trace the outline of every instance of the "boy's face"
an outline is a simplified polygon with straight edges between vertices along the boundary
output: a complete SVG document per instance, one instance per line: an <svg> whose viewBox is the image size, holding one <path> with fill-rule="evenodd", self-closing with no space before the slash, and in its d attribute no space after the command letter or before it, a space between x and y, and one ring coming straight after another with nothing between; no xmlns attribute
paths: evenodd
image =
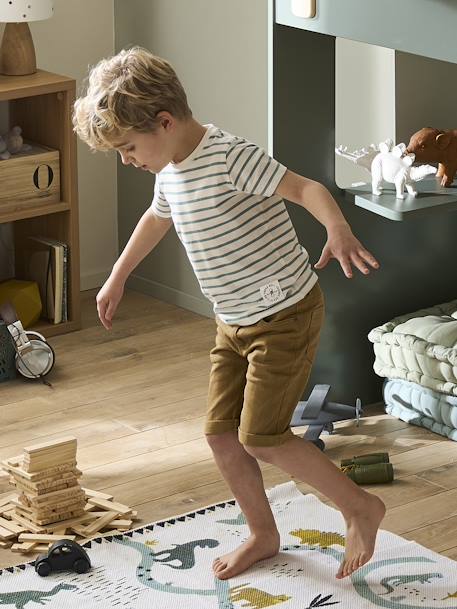
<svg viewBox="0 0 457 609"><path fill-rule="evenodd" d="M166 120L162 120L155 132L144 133L133 130L129 131L122 140L114 147L120 154L123 164L127 165L131 164L143 170L157 174L167 165L172 161L174 154L174 150L172 146L174 140L173 135L173 125Z"/></svg>

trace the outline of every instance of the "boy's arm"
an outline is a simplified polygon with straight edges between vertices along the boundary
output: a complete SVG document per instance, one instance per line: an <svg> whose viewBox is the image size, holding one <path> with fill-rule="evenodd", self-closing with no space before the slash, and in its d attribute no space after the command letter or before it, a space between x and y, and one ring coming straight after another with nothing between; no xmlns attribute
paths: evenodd
<svg viewBox="0 0 457 609"><path fill-rule="evenodd" d="M149 208L140 219L121 255L114 265L111 274L97 295L96 299L99 318L106 329L111 329L113 316L122 297L126 280L135 267L146 257L165 235L173 223L171 218L163 218L158 216Z"/></svg>
<svg viewBox="0 0 457 609"><path fill-rule="evenodd" d="M324 268L332 257L338 260L347 278L352 278L352 264L358 268L364 275L369 273L368 265L375 269L379 268L379 264L372 254L366 250L353 234L338 205L327 189L320 183L299 175L291 171L287 170L274 193L285 199L302 206L314 216L327 229L327 241L324 247L319 261L315 264L315 268L320 269Z"/></svg>
<svg viewBox="0 0 457 609"><path fill-rule="evenodd" d="M136 267L157 245L169 230L173 223L172 218L163 218L158 216L149 208L140 219L122 253L114 266L110 277L114 278L118 281L125 282L130 274Z"/></svg>

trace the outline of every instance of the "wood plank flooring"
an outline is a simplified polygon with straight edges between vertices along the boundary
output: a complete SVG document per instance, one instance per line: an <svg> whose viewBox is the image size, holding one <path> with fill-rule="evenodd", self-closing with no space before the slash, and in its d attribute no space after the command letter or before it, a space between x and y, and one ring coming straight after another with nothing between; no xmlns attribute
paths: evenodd
<svg viewBox="0 0 457 609"><path fill-rule="evenodd" d="M78 438L78 464L83 473L82 484L89 488L109 492L118 501L136 508L141 518L137 525L177 515L232 497L215 466L202 432L209 370L209 351L213 344L215 328L214 321L132 291L127 292L120 306L112 331L108 332L98 323L95 307L95 291L82 293L83 328L79 331L50 339L57 356L57 366L51 377L53 388L20 379L0 384L0 459L20 454L24 446L69 435ZM338 424L336 433L325 437L327 455L338 465L340 459L362 453L385 450L390 453L396 476L395 483L368 487L385 501L388 511L382 527L457 560L457 443L390 417L379 406L368 409L358 428L350 421ZM289 477L271 466L262 466L266 488L287 481ZM0 568L25 562L24 557L0 549ZM11 491L6 475L0 474L0 495ZM298 483L302 492L312 492L328 503L324 497L303 483Z"/></svg>

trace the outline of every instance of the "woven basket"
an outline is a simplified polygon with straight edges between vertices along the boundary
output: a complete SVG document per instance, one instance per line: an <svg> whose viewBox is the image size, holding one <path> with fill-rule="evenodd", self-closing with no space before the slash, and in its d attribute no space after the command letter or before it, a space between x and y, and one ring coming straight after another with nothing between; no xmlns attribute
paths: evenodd
<svg viewBox="0 0 457 609"><path fill-rule="evenodd" d="M0 320L0 382L14 379L16 376L15 355L15 351L10 334L4 322Z"/></svg>

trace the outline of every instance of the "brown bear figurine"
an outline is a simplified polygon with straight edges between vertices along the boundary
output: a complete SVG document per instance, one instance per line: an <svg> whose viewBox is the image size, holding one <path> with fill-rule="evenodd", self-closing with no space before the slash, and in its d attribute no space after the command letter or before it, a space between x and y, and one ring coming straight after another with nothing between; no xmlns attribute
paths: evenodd
<svg viewBox="0 0 457 609"><path fill-rule="evenodd" d="M438 171L436 175L441 178L441 185L445 187L451 186L457 171L457 130L449 130L445 131L427 127L418 131L412 135L407 148L407 153L414 153L416 162L425 163L439 163Z"/></svg>

